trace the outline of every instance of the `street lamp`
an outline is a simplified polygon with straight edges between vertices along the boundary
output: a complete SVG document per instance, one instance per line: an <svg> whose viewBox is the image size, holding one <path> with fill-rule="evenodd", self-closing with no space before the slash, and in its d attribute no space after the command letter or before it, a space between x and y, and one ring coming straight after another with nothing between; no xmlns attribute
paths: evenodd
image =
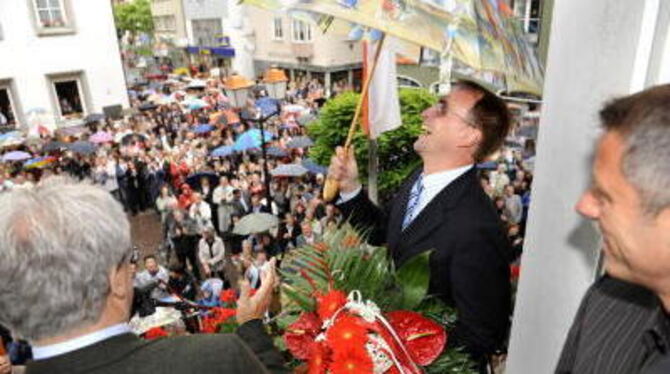
<svg viewBox="0 0 670 374"><path fill-rule="evenodd" d="M224 90L226 95L230 101L231 105L236 108L241 108L245 106L249 97L251 89L254 83L247 79L235 73L224 82Z"/></svg>
<svg viewBox="0 0 670 374"><path fill-rule="evenodd" d="M224 88L226 95L230 100L232 106L236 108L243 108L246 104L251 92L251 87L255 84L247 79L236 74L234 74L224 82ZM270 175L268 170L266 149L265 142L265 130L264 125L267 120L275 115L279 114L280 110L279 102L277 100L276 105L276 110L263 117L262 110L253 118L242 118L245 120L258 123L261 134L261 147L262 157L264 161L263 166L265 195L267 206L270 212L272 211L272 203L270 191ZM284 90L272 90L279 96L271 98L276 100L281 99L285 96L286 88L286 81L284 81ZM278 84L282 83L274 77L273 83ZM279 73L285 78L283 71L279 70ZM241 115L245 114L242 111Z"/></svg>
<svg viewBox="0 0 670 374"><path fill-rule="evenodd" d="M286 94L288 78L283 70L276 67L272 67L266 71L264 75L263 80L267 88L269 96L274 99L281 100L285 98Z"/></svg>

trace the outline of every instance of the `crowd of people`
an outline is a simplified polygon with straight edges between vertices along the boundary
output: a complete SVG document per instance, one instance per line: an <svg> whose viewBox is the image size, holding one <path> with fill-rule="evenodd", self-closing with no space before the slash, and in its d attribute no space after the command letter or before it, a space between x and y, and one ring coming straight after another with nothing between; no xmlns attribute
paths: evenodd
<svg viewBox="0 0 670 374"><path fill-rule="evenodd" d="M247 279L253 288L259 288L270 257L281 257L295 247L315 243L324 232L342 222L342 215L336 205L324 202L321 197L325 179L324 170L311 169L303 176L266 178L264 168L271 170L282 164L302 164L307 158L308 147L291 147L292 139L307 136L303 119L317 117L324 87L316 80L290 83L286 100L281 103L279 114L264 124L264 131L269 135L265 150L272 150L265 160L257 146L236 147L241 138L258 129L258 123L252 120L260 109L251 101L238 111L231 108L218 80L207 80L203 86L171 79L153 88L135 89L131 96L134 110L121 120L101 119L80 126L42 135L38 141L29 141L14 148L42 157L39 167L26 167L31 161L1 164L0 189L8 190L25 188L50 175L67 175L102 186L118 200L129 215L156 213L160 219L162 240L155 253L134 257L134 285L137 290L147 290L152 299L167 300L175 293L206 306L217 306L221 289L236 287L241 278ZM521 253L532 179L532 172L525 161L530 155L514 147L505 147L495 162L480 164L481 185L494 203L512 246L508 261L515 264ZM278 218L279 225L271 230L247 235L236 235L235 229L241 218L252 213L270 213ZM227 147L236 150L225 155L216 155L215 150ZM267 95L260 89L255 91L256 100Z"/></svg>

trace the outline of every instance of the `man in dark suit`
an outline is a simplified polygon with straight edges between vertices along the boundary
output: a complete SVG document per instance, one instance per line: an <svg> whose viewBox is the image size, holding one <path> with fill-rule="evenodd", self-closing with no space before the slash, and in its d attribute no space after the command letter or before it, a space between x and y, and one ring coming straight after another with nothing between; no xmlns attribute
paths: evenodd
<svg viewBox="0 0 670 374"><path fill-rule="evenodd" d="M242 284L236 317L240 326L235 334L196 335L145 341L133 334L128 325L133 294L130 229L128 220L121 206L104 190L94 186L74 183L56 178L48 178L34 188L17 190L0 196L0 225L0 283L4 286L0 301L0 322L32 342L34 361L27 364L27 373L35 374L86 373L108 374L117 373L287 373L281 356L264 330L261 320L268 308L276 279L274 268L275 260L271 260L263 276L262 285L255 295L251 296L248 282ZM69 215L59 214L66 205Z"/></svg>
<svg viewBox="0 0 670 374"><path fill-rule="evenodd" d="M413 256L431 249L430 266L431 274L429 291L457 309L459 319L449 338L450 346L462 345L480 366L480 370L484 373L490 356L504 349L508 334L511 303L508 260L508 245L501 223L489 198L481 187L474 163L484 159L500 147L509 129L509 116L505 103L493 94L473 83L461 82L455 86L451 93L423 113L424 130L413 146L423 160L423 168L411 175L385 209L378 209L361 190L353 150L347 156L341 147L332 161L329 174L340 182L340 196L339 207L353 224L364 229L372 229L369 239L373 244L387 244L396 265L400 266Z"/></svg>

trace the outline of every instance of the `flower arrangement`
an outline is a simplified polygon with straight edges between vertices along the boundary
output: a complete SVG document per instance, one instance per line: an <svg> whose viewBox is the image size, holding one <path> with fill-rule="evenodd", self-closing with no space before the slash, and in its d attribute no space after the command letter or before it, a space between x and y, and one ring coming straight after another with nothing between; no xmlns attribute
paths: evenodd
<svg viewBox="0 0 670 374"><path fill-rule="evenodd" d="M303 312L298 320L289 326L284 336L286 345L293 356L308 361L308 374L341 373L422 373L419 367L431 364L441 353L446 343L447 335L444 327L418 313L409 311L395 311L382 315L378 307L371 301L362 302L360 293L353 291L348 298L340 290L333 290L325 295L317 296L317 312Z"/></svg>
<svg viewBox="0 0 670 374"><path fill-rule="evenodd" d="M351 226L345 226L326 233L321 242L295 249L284 258L280 271L283 277L282 290L282 313L276 317L282 338L274 341L284 347L292 359L297 372L330 374L349 373L402 374L429 373L475 373L467 355L456 349L445 349L449 330L455 321L455 313L438 299L426 296L430 275L428 263L430 252L420 254L396 269L387 255L386 248L368 246Z"/></svg>

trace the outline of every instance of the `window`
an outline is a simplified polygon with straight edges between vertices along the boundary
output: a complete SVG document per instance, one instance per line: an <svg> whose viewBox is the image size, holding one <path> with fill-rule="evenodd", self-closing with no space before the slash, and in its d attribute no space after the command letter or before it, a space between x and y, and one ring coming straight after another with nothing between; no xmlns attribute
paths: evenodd
<svg viewBox="0 0 670 374"><path fill-rule="evenodd" d="M85 97L82 88L82 83L81 74L73 74L73 75L54 77L56 78L51 78L51 83L59 114L60 114L61 118L66 120L75 119L83 117L86 112Z"/></svg>
<svg viewBox="0 0 670 374"><path fill-rule="evenodd" d="M67 27L67 22L63 5L62 0L34 0L36 14L39 26L44 29L55 28Z"/></svg>
<svg viewBox="0 0 670 374"><path fill-rule="evenodd" d="M282 40L284 39L283 26L282 18L280 17L275 17L274 20L274 39L277 40Z"/></svg>
<svg viewBox="0 0 670 374"><path fill-rule="evenodd" d="M513 9L515 16L521 22L523 29L527 34L530 41L536 44L540 23L541 0L516 0L513 5Z"/></svg>
<svg viewBox="0 0 670 374"><path fill-rule="evenodd" d="M0 128L13 128L17 127L16 107L15 107L11 89L9 84L0 84Z"/></svg>
<svg viewBox="0 0 670 374"><path fill-rule="evenodd" d="M312 41L312 35L311 24L301 20L293 19L292 22L292 26L293 42L302 42L304 43Z"/></svg>
<svg viewBox="0 0 670 374"><path fill-rule="evenodd" d="M219 45L221 41L217 40L217 35L222 35L223 33L221 19L219 18L215 18L211 19L204 19L192 20L192 28L194 41L197 46L206 47L210 47Z"/></svg>
<svg viewBox="0 0 670 374"><path fill-rule="evenodd" d="M154 17L154 26L156 31L174 31L176 28L176 20L174 15L167 15L165 16L158 16Z"/></svg>

